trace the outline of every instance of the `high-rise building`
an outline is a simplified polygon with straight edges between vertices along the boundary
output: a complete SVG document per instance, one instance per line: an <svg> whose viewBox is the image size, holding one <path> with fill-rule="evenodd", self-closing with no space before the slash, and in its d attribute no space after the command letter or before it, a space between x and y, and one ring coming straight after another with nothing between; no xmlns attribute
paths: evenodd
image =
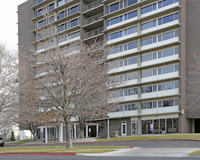
<svg viewBox="0 0 200 160"><path fill-rule="evenodd" d="M200 110L198 105L191 105L187 103L187 95L194 94L188 88L194 88L194 84L188 82L191 70L189 66L193 63L194 59L193 54L199 51L199 30L200 22L198 19L200 15L200 0L29 0L19 6L18 14L19 18L19 46L27 46L34 45L38 56L38 63L42 57L43 53L46 49L46 44L50 45L56 43L66 54L77 48L74 46L70 46L71 42L79 40L86 41L98 37L102 37L106 42L106 46L108 49L107 62L109 66L108 74L110 75L112 80L119 84L114 91L110 91L110 95L108 103L119 103L108 115L109 119L109 123L101 121L106 130L108 124L111 131L118 131L120 136L156 133L154 134L200 132ZM47 40L52 33L56 35L62 33L62 37L53 42ZM40 32L50 23L54 28L51 33ZM38 70L34 76L39 78L42 71Z"/></svg>

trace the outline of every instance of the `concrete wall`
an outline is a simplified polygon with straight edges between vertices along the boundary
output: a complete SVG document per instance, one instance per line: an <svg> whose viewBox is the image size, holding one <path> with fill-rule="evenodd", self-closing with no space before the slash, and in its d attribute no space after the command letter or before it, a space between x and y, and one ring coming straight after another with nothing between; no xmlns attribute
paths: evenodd
<svg viewBox="0 0 200 160"><path fill-rule="evenodd" d="M200 65L199 60L200 62L200 35L199 37L200 29L200 1L198 0L188 0L186 1L187 5L187 13L186 17L187 21L186 27L187 25L187 30L186 34L187 40L186 48L187 46L186 52L187 52L186 56L187 60L186 62L187 68L186 72L187 76L187 104L187 108L186 112L187 118L200 118L200 81L199 83L200 75L200 68L199 70Z"/></svg>

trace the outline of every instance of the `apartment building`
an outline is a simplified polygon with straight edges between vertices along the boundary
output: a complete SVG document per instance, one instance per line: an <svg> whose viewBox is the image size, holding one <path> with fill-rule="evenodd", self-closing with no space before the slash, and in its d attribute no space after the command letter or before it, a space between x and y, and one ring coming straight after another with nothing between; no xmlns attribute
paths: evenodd
<svg viewBox="0 0 200 160"><path fill-rule="evenodd" d="M47 50L47 46L57 44L62 52L67 54L79 49L78 45L70 46L71 42L84 41L99 37L105 40L108 49L107 62L109 66L108 74L116 84L115 88L110 91L110 95L108 103L118 103L110 112L105 120L99 120L100 125L105 131L109 128L110 132L118 132L119 136L147 134L183 133L200 132L200 127L199 122L200 114L198 105L188 107L187 100L187 95L191 94L187 88L193 85L188 83L187 79L191 71L189 66L194 60L193 53L199 51L199 28L200 22L198 18L200 14L200 4L199 0L30 0L20 5L18 10L19 20L19 45L26 46L34 45L38 58L38 62L44 58L42 53ZM49 42L47 37L51 35L40 30L50 23L55 26L51 34L62 34L62 37ZM38 70L34 76L39 78L42 71ZM48 13L48 16L44 16L44 13Z"/></svg>

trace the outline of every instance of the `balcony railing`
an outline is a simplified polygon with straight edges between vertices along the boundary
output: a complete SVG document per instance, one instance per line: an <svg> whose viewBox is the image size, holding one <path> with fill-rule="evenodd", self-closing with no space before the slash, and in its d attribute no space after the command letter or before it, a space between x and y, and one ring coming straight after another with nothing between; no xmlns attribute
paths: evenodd
<svg viewBox="0 0 200 160"><path fill-rule="evenodd" d="M99 35L102 33L103 29L103 27L101 28L99 28L95 30L93 30L89 32L87 32L85 38L88 38Z"/></svg>
<svg viewBox="0 0 200 160"><path fill-rule="evenodd" d="M83 22L84 25L92 23L101 19L103 15L103 13L100 13L100 14L90 17L84 20L84 24Z"/></svg>
<svg viewBox="0 0 200 160"><path fill-rule="evenodd" d="M93 2L88 4L83 7L83 11L86 11L101 5L102 4L102 0L97 0Z"/></svg>

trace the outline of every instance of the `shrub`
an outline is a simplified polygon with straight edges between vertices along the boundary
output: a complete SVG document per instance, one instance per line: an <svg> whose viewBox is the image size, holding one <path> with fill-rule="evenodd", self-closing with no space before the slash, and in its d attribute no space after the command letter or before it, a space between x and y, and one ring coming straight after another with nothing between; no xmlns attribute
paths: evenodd
<svg viewBox="0 0 200 160"><path fill-rule="evenodd" d="M15 141L15 137L14 132L13 130L11 133L10 141Z"/></svg>

